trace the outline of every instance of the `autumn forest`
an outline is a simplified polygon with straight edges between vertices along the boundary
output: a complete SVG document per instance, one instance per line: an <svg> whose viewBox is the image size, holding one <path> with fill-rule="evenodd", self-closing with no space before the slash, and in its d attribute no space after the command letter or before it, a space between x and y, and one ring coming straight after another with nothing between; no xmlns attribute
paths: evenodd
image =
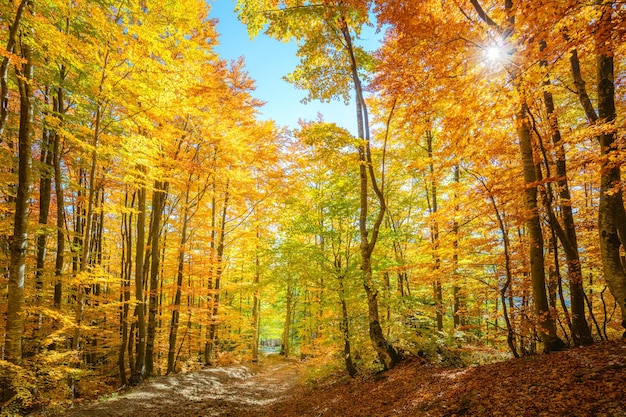
<svg viewBox="0 0 626 417"><path fill-rule="evenodd" d="M244 60L225 61L213 50L220 40L209 2L198 0L10 0L0 5L0 307L4 329L0 365L1 411L17 413L135 385L158 375L174 374L197 367L255 360L270 351L291 358L319 360L349 375L393 369L404 357L415 356L446 365L464 365L544 353L621 338L626 326L626 217L621 176L626 154L625 117L626 4L615 0L318 0L239 0L232 5L253 38L261 33L298 46L298 64L285 78L301 91L305 101L342 101L356 113L357 126L338 126L323 119L303 120L295 130L264 119ZM364 28L377 29L382 39L377 50L365 49L360 39Z"/></svg>

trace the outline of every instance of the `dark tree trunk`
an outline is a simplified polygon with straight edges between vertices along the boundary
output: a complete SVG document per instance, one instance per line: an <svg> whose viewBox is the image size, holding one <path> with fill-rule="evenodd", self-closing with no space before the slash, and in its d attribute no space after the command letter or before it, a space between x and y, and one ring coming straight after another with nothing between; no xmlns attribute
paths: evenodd
<svg viewBox="0 0 626 417"><path fill-rule="evenodd" d="M157 323L158 303L158 293L160 269L160 255L161 221L164 210L168 183L156 180L154 186L154 190L152 198L151 241L151 259L150 278L148 319L145 362L145 367L146 377L151 377L154 373L155 350Z"/></svg>
<svg viewBox="0 0 626 417"><path fill-rule="evenodd" d="M47 227L51 201L52 178L54 174L53 161L53 145L55 133L45 126L42 133L40 164L41 162L41 167L39 185L39 216L38 220L39 228L37 238L37 247L35 277L37 296L37 301L39 301L44 284L44 275L45 261L47 250L47 240L48 234ZM56 100L53 100L53 114L58 112Z"/></svg>
<svg viewBox="0 0 626 417"><path fill-rule="evenodd" d="M217 185L214 179L212 186L213 194L211 204L211 232L210 237L211 263L209 267L207 288L208 290L208 297L207 303L209 324L207 326L207 333L204 350L204 360L205 364L212 364L213 358L213 337L211 334L211 323L213 319L213 304L215 301L215 295L213 286L215 280L214 276L217 262L216 259L217 232L217 200L216 196L217 192ZM240 307L240 318L241 316L241 305Z"/></svg>
<svg viewBox="0 0 626 417"><path fill-rule="evenodd" d="M529 249L530 271L534 305L539 325L538 331L541 337L544 346L544 350L548 352L562 349L564 345L563 341L557 337L554 313L550 310L546 290L546 282L543 251L544 247L543 236L539 217L537 199L537 177L533 152L530 124L528 118L528 108L524 101L517 115L518 133L524 176L525 189L524 194L524 206L526 213L526 227L529 239Z"/></svg>
<svg viewBox="0 0 626 417"><path fill-rule="evenodd" d="M453 245L454 250L453 257L454 274L453 293L453 325L455 328L466 325L466 312L465 299L462 288L459 282L460 276L458 271L459 257L458 251L459 243L459 224L457 216L459 212L458 198L458 194L455 190L454 196L455 204L455 217L453 225L454 240ZM454 168L454 177L455 185L458 189L460 182L460 171L458 163Z"/></svg>
<svg viewBox="0 0 626 417"><path fill-rule="evenodd" d="M550 91L546 87L543 94L550 129L550 133L556 156L556 171L560 210L562 215L563 228L551 212L551 207L547 207L550 212L550 222L553 226L553 231L559 238L564 248L568 271L568 279L570 287L570 296L572 316L571 323L572 336L575 346L586 345L593 343L589 326L586 320L584 292L581 265L578 248L577 238L567 174L566 153L562 139L557 115L555 109L554 100ZM543 83L548 88L551 84L549 78ZM559 277L559 289L560 287L560 275L556 270ZM547 44L542 43L542 49ZM550 195L553 192L549 188ZM556 256L556 244L555 246L555 258ZM547 65L546 61L541 64Z"/></svg>
<svg viewBox="0 0 626 417"><path fill-rule="evenodd" d="M63 284L62 279L63 270L65 259L65 209L63 185L63 178L61 168L61 157L62 149L61 136L57 129L54 134L53 155L54 175L56 202L57 226L57 235L55 265L54 305L56 309L61 309ZM64 104L65 100L63 87L59 86L56 99L56 106L60 118L65 113L66 109ZM62 83L66 75L64 66L61 70L60 78Z"/></svg>
<svg viewBox="0 0 626 417"><path fill-rule="evenodd" d="M524 205L526 213L526 227L529 235L530 251L529 255L531 280L535 310L539 323L539 332L546 351L560 350L565 345L556 334L555 318L550 310L546 290L546 282L543 251L544 245L542 232L537 203L537 176L533 152L532 137L528 109L521 83L521 75L519 69L509 66L511 78L518 92L522 98L516 117L517 130L520 146L524 176L525 189L524 194ZM502 27L492 20L481 6L477 0L471 0L470 2L481 19L505 38L513 34L515 22L514 6L512 0L505 0L504 6L506 15L506 21Z"/></svg>
<svg viewBox="0 0 626 417"><path fill-rule="evenodd" d="M612 293L618 304L622 315L622 327L626 329L626 273L621 261L620 248L626 239L626 216L620 184L621 180L620 165L610 157L616 153L616 131L611 131L598 136L601 156L600 185L598 216L598 225L600 248L604 275ZM579 100L590 124L612 123L616 120L613 52L611 38L611 31L613 7L612 2L595 1L596 5L601 8L600 18L596 22L597 28L596 51L598 103L598 114L595 110L586 89L586 85L581 73L577 50L573 48L570 52L570 65L573 79Z"/></svg>
<svg viewBox="0 0 626 417"><path fill-rule="evenodd" d="M259 291L260 281L260 263L258 243L260 239L260 233L257 229L256 237L257 239L257 244L255 256L255 272L253 284L254 285L253 304L252 318L253 336L251 344L252 356L252 361L254 362L258 361L259 345L260 321L260 295Z"/></svg>
<svg viewBox="0 0 626 417"><path fill-rule="evenodd" d="M121 339L120 350L118 356L118 365L121 385L125 386L128 382L127 378L125 356L126 349L129 342L129 331L128 320L131 296L130 291L132 271L132 212L122 214L121 232L122 242L121 277L121 291L120 298L123 304L121 309L120 320L120 329ZM125 207L129 207L129 202L128 200L129 194L127 189L125 196ZM131 208L134 204L134 194L130 206Z"/></svg>
<svg viewBox="0 0 626 417"><path fill-rule="evenodd" d="M18 32L19 32L24 11L27 5L33 1L31 0L21 0L16 10L16 13L12 23L8 25L9 30L6 47L6 51L8 54L3 57L2 63L0 65L0 144L5 129L9 114L9 94L8 77L10 62L10 58L9 54L14 53L18 38ZM24 73L28 72L24 67ZM20 106L20 112L23 110Z"/></svg>
<svg viewBox="0 0 626 417"><path fill-rule="evenodd" d="M175 372L176 346L180 314L180 310L182 294L182 287L184 275L184 264L186 252L185 249L187 241L187 231L189 219L189 186L188 184L185 197L185 204L183 212L183 219L177 269L176 291L170 324L169 343L168 355L167 374Z"/></svg>
<svg viewBox="0 0 626 417"><path fill-rule="evenodd" d="M32 151L31 147L33 126L34 98L32 85L33 73L33 66L31 60L31 50L27 40L22 46L22 56L25 61L21 70L18 74L18 81L20 96L20 118L18 138L18 181L12 240L10 247L10 259L8 289L5 344L4 351L6 360L16 365L22 362L22 338L24 330L24 292L26 261L26 255L28 243L28 228L29 200L31 181Z"/></svg>
<svg viewBox="0 0 626 417"><path fill-rule="evenodd" d="M620 248L625 238L622 227L626 227L626 221L621 184L621 168L619 163L614 161L611 156L618 152L616 144L617 135L615 130L599 135L601 158L600 198L598 212L598 224L600 239L600 248L605 278L621 311L622 319L622 327L626 329L626 276L620 255ZM613 50L600 33L597 43L598 115L599 123L614 123L616 119ZM612 2L596 0L596 4L601 5L602 14L598 24L602 27L611 27Z"/></svg>
<svg viewBox="0 0 626 417"><path fill-rule="evenodd" d="M289 279L286 290L286 300L285 319L284 323L282 336L281 341L280 354L287 358L290 354L290 341L291 325L293 302L293 291L291 283L291 278L287 278Z"/></svg>
<svg viewBox="0 0 626 417"><path fill-rule="evenodd" d="M441 261L439 255L439 226L436 217L438 209L437 183L435 179L435 174L433 154L433 138L432 133L429 129L426 133L426 149L428 153L429 163L430 185L430 214L432 218L430 227L432 251L433 263L433 274L435 277L433 284L433 291L435 303L436 325L439 332L443 331L443 297L442 284L439 276L439 272Z"/></svg>
<svg viewBox="0 0 626 417"><path fill-rule="evenodd" d="M75 247L79 248L74 255L73 266L74 272L81 276L90 273L89 268L91 264L92 239L94 234L92 228L94 217L94 207L99 186L96 182L96 173L98 169L98 149L103 131L103 119L104 99L100 97L96 103L93 124L94 128L91 149L89 173L88 178L84 179L84 172L81 168L81 180L87 192L87 206L85 210L84 203L79 202L76 211L76 228ZM81 329L87 294L89 287L79 282L76 286L75 327L71 345L73 350L80 349ZM106 80L110 51L107 50L104 57L98 90L102 94Z"/></svg>
<svg viewBox="0 0 626 417"><path fill-rule="evenodd" d="M230 197L229 190L229 183L227 182L225 187L224 196L224 201L222 209L216 250L215 267L214 294L212 298L212 306L210 306L210 322L208 331L206 359L208 359L207 363L211 363L214 361L216 354L215 350L218 342L218 316L220 299L221 279L223 271L223 257L225 246L225 238L226 216Z"/></svg>
<svg viewBox="0 0 626 417"><path fill-rule="evenodd" d="M136 231L135 260L135 296L136 304L135 309L137 336L136 346L135 365L131 373L131 384L137 384L142 380L145 374L145 354L146 332L146 322L145 317L146 305L144 297L144 266L145 244L146 208L146 168L140 165L137 170L140 174L139 185L137 192L138 206ZM129 344L135 343L134 338L129 338Z"/></svg>

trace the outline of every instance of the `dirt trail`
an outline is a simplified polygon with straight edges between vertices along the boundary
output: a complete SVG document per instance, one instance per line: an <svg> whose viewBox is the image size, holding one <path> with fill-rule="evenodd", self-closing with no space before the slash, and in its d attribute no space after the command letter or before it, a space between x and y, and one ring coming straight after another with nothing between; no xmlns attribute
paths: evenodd
<svg viewBox="0 0 626 417"><path fill-rule="evenodd" d="M109 400L93 404L86 404L68 411L63 417L77 417L81 416L98 417L211 417L216 416L225 417L246 416L258 411L260 407L270 404L284 396L296 384L299 373L299 366L293 363L270 361L269 363L210 368L190 373L157 378L129 392Z"/></svg>

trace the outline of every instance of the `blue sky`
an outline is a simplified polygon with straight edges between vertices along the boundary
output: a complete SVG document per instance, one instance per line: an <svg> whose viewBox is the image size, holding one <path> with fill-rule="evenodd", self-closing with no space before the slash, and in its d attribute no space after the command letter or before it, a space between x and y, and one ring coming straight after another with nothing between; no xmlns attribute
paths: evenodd
<svg viewBox="0 0 626 417"><path fill-rule="evenodd" d="M295 43L281 43L262 34L250 41L246 28L237 18L233 11L235 3L230 0L208 0L211 7L210 17L220 19L217 28L220 38L216 51L224 59L234 60L241 56L245 58L246 68L250 75L256 82L255 97L267 103L261 108L262 119L274 119L279 126L297 128L299 119L308 120L316 120L318 112L322 114L325 121L336 123L352 132L356 132L356 118L353 104L347 106L341 101L326 103L313 101L303 105L300 101L307 94L281 79L295 68L298 62Z"/></svg>

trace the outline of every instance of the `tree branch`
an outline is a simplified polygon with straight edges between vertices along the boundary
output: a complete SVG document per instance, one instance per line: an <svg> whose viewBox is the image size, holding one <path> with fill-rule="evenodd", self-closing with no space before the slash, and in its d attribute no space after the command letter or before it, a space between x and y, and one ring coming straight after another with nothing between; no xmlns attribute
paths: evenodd
<svg viewBox="0 0 626 417"><path fill-rule="evenodd" d="M473 6L478 15L488 26L492 27L497 30L501 35L503 32L502 28L494 21L489 16L478 2L478 0L470 0L470 2Z"/></svg>

